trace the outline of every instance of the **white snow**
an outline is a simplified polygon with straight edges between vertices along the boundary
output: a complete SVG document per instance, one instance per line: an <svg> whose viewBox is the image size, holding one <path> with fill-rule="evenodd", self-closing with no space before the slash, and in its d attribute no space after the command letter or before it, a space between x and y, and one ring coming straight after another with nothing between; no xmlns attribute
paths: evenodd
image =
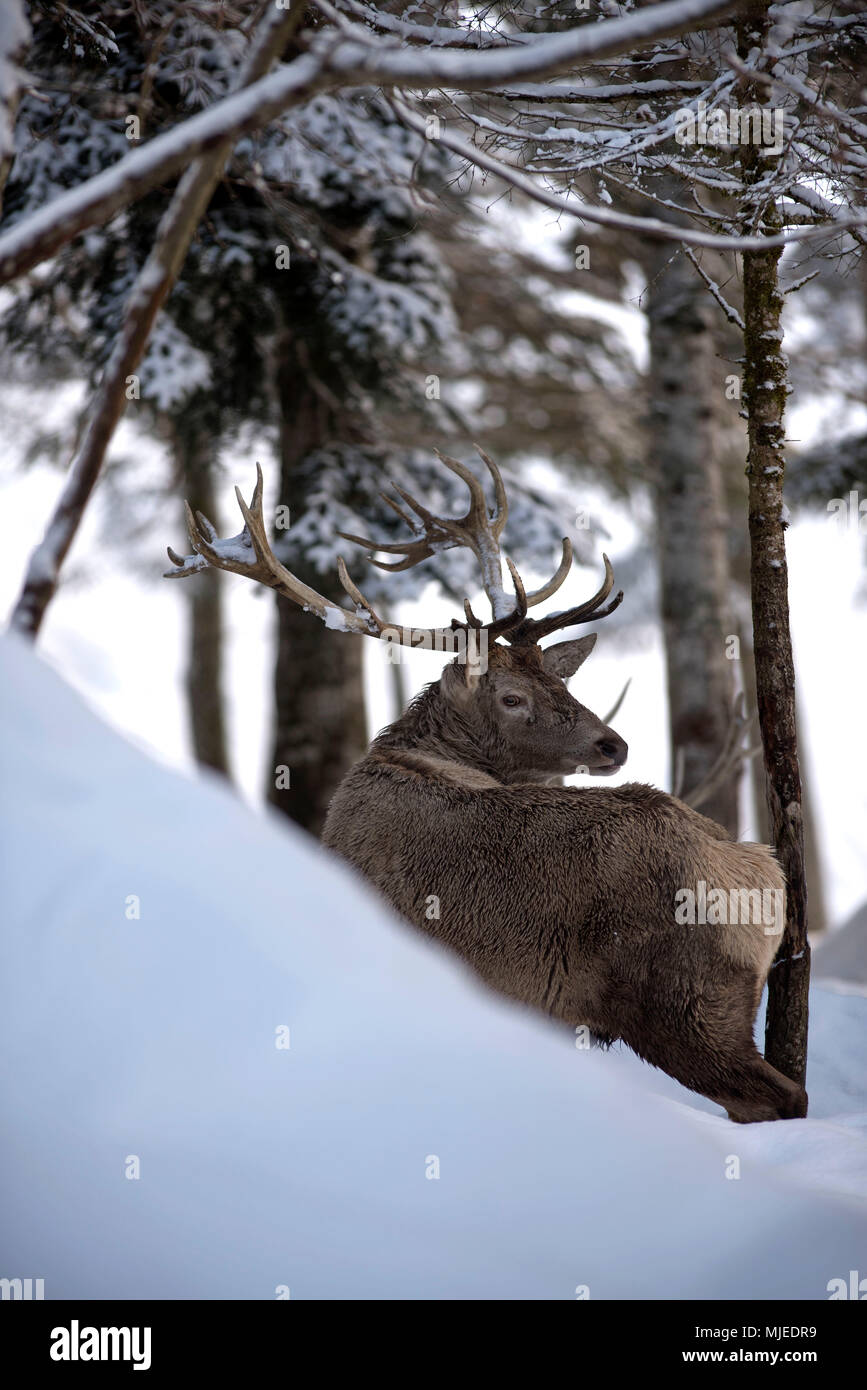
<svg viewBox="0 0 867 1390"><path fill-rule="evenodd" d="M325 627L329 629L344 632L350 631L345 615L338 606L330 606L325 609L324 619ZM356 606L356 616L368 618L369 614L364 610Z"/></svg>
<svg viewBox="0 0 867 1390"><path fill-rule="evenodd" d="M0 775L4 789L2 986L3 1068L3 1277L44 1277L46 1296L273 1298L281 1284L296 1298L420 1298L573 1299L578 1285L589 1285L591 1298L827 1298L828 1282L863 1264L867 1208L849 1194L863 1181L866 1147L862 1071L867 999L821 991L814 1113L834 1117L743 1128L695 1109L692 1097L626 1054L578 1050L571 1035L483 992L456 962L400 924L334 861L286 823L254 816L218 782L185 780L157 765L104 726L19 640L0 641ZM740 1159L740 1178L725 1178L733 1156ZM135 1155L141 1176L125 1177ZM290 1048L274 1045L288 1027Z"/></svg>

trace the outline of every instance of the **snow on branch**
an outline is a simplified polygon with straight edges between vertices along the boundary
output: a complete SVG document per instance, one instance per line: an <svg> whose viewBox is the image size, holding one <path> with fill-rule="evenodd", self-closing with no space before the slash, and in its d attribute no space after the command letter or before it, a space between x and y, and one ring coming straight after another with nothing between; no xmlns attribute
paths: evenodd
<svg viewBox="0 0 867 1390"><path fill-rule="evenodd" d="M724 52L723 59L738 75L760 83L770 89L779 85L791 92L822 115L845 130L849 130L861 139L867 138L867 127L852 114L841 110L831 102L822 99L815 90L792 73L786 72L781 63L775 63L772 74L762 73L751 68L731 52Z"/></svg>
<svg viewBox="0 0 867 1390"><path fill-rule="evenodd" d="M460 90L483 90L524 79L539 80L564 73L582 60L615 56L732 11L731 0L667 0L636 13L557 34L538 36L524 44L470 53L429 48L408 50L371 42L370 32L349 23L312 37L307 52L282 68L141 146L113 166L26 218L0 238L0 286L49 257L87 228L101 223L163 181L175 177L190 161L224 139L236 140L325 89L337 87L374 86L422 89L444 86ZM358 33L359 39L345 37L346 31Z"/></svg>
<svg viewBox="0 0 867 1390"><path fill-rule="evenodd" d="M578 86L573 83L528 84L493 88L492 94L505 101L525 101L535 105L557 102L568 105L638 99L644 101L654 97L676 94L700 94L707 86L703 81L687 80L678 81L654 78L632 83L612 84L589 84Z"/></svg>
<svg viewBox="0 0 867 1390"><path fill-rule="evenodd" d="M366 80L375 85L430 88L439 86L467 90L480 90L524 79L539 80L561 74L580 62L617 56L631 49L639 49L657 40L684 33L687 29L731 14L739 5L731 0L664 0L637 12L558 33L542 35L508 48L468 52L447 52L431 47L411 51L370 46L370 35L359 28L359 42L347 41L332 48L326 63L332 72L343 75L350 84ZM316 53L325 36L312 44L311 51Z"/></svg>
<svg viewBox="0 0 867 1390"><path fill-rule="evenodd" d="M147 142L107 169L23 219L0 238L0 286L48 258L85 229L104 223L121 209L182 171L193 159L228 138L235 140L267 123L289 107L300 104L329 84L320 61L304 54L287 67L277 71Z"/></svg>
<svg viewBox="0 0 867 1390"><path fill-rule="evenodd" d="M504 35L489 27L478 26L475 35L464 28L437 25L425 26L414 24L360 3L356 0L342 0L341 9L347 10L379 32L386 33L406 40L444 48L482 50L488 47L497 47L532 42L532 38L520 33ZM336 9L325 0L314 0L315 5L325 13L332 14ZM473 23L478 24L478 20L473 15Z"/></svg>
<svg viewBox="0 0 867 1390"><path fill-rule="evenodd" d="M744 321L736 309L726 301L718 284L709 277L690 248L685 247L686 254L705 284L712 296L722 309L728 321L742 331L745 331Z"/></svg>
<svg viewBox="0 0 867 1390"><path fill-rule="evenodd" d="M824 225L795 228L772 236L717 235L642 216L619 213L607 207L598 207L574 198L566 198L542 187L524 173L460 137L440 132L438 139L443 146L469 163L494 175L532 200L557 212L590 223L635 232L648 240L677 242L682 244L723 250L760 251L867 224L867 210L839 216ZM425 131L425 121L398 98L391 98L394 108L407 125L422 135Z"/></svg>
<svg viewBox="0 0 867 1390"><path fill-rule="evenodd" d="M87 228L102 223L155 186L177 176L193 160L224 141L235 141L323 91L373 86L396 90L475 92L533 100L540 98L598 103L645 99L652 92L654 80L618 86L553 88L515 85L573 73L576 63L613 57L702 25L709 27L734 7L723 0L667 0L615 18L553 34L518 36L523 41L494 46L486 41L473 50L443 46L438 25L424 45L420 37L429 30L417 25L419 44L407 45L406 36L376 37L368 27L350 20L329 0L321 1L334 23L318 33L301 35L307 50L298 58L137 148L108 169L26 217L0 238L0 285L50 257ZM573 132L569 139L550 131L546 143L558 147L559 168L520 170L452 134L439 136L444 147L544 205L587 222L634 232L646 238L721 249L752 250L861 227L867 222L865 209L827 209L824 225L791 225L774 237L759 239L692 228L562 197L541 185L545 172L560 176L629 160L635 172L655 167L654 149L671 134L671 112L650 127L629 126L614 134ZM697 181L719 179L719 171L698 150L686 173ZM418 119L402 104L402 118L414 129L425 134ZM843 113L812 100L813 112L836 118ZM754 196L784 196L785 188L753 188ZM350 0L350 12L368 20L368 8L357 0ZM810 148L817 135L802 130L798 148ZM522 136L518 123L503 135L511 144ZM681 88L678 83L661 84L657 97ZM843 117L843 124L860 132L861 124L854 117ZM773 78L754 73L763 82L781 81L778 63ZM846 156L855 165L862 156L850 148ZM711 88L730 80L719 75ZM601 118L591 117L594 133ZM576 158L568 157L571 142Z"/></svg>
<svg viewBox="0 0 867 1390"><path fill-rule="evenodd" d="M58 585L61 569L97 482L115 430L125 408L127 385L143 356L157 316L175 282L195 231L212 197L232 148L232 139L224 138L189 165L159 226L152 249L129 294L122 321L108 361L88 410L86 425L44 537L33 552L12 617L12 628L28 638L35 638ZM278 58L294 25L293 13L275 9L267 13L256 34L240 76L240 85L254 83Z"/></svg>

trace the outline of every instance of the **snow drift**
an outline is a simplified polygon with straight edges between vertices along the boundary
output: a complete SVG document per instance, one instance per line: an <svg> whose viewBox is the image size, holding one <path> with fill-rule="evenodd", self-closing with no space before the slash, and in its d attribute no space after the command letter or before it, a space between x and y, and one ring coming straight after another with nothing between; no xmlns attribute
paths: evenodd
<svg viewBox="0 0 867 1390"><path fill-rule="evenodd" d="M863 1265L867 1219L863 1204L816 1189L823 1171L833 1171L843 1126L814 1120L740 1128L657 1094L657 1074L622 1057L577 1049L570 1034L484 993L455 962L402 925L337 863L287 824L256 816L215 781L189 782L152 762L106 727L30 651L8 638L0 643L3 816L2 1018L4 1139L1 1277L44 1278L46 1297L370 1298L827 1298L827 1282ZM846 1171L863 1161L864 1139L849 1126ZM788 1154L806 1147L818 1155L808 1172L791 1169Z"/></svg>

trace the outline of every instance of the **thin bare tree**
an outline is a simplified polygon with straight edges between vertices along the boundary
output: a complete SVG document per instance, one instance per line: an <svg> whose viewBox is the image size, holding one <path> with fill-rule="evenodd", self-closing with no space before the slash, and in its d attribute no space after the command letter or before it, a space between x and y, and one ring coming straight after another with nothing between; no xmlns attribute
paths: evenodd
<svg viewBox="0 0 867 1390"><path fill-rule="evenodd" d="M129 384L143 355L158 312L174 284L192 238L218 182L233 145L232 137L224 137L191 164L182 178L158 230L154 246L131 291L124 319L90 407L81 443L72 459L63 491L48 524L44 538L32 554L12 619L13 629L34 640L59 583L60 572L102 468L109 445L129 398ZM259 79L279 56L299 20L300 11L271 10L262 23L242 74L241 83L245 87Z"/></svg>

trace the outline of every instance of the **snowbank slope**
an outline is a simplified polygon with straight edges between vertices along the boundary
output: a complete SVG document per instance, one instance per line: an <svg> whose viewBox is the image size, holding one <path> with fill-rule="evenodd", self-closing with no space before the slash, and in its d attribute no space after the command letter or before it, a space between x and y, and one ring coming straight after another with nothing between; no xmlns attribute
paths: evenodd
<svg viewBox="0 0 867 1390"><path fill-rule="evenodd" d="M45 1278L46 1297L270 1298L287 1285L293 1298L417 1298L570 1299L584 1285L592 1298L827 1297L826 1282L863 1265L867 1220L863 1207L794 1185L750 1154L784 1128L789 1146L822 1127L813 1120L741 1129L654 1095L649 1068L629 1075L617 1056L575 1050L570 1036L484 993L456 963L400 925L336 863L289 826L257 817L214 782L189 782L153 763L107 728L32 653L8 638L0 643L0 775L3 789L2 1102L5 1116L1 1276ZM741 1177L726 1179L727 1155L741 1155ZM289 1028L290 1048L275 1046L281 1027Z"/></svg>

